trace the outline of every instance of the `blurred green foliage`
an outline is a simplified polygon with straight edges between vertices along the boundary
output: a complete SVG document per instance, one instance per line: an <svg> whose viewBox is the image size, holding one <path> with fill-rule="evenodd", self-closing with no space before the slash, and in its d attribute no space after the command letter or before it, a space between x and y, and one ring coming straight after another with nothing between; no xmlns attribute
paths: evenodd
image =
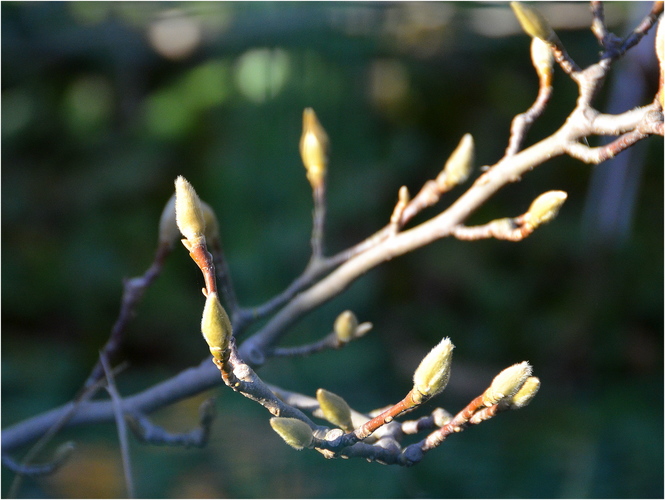
<svg viewBox="0 0 665 500"><path fill-rule="evenodd" d="M426 179L433 178L465 132L475 137L479 165L492 164L504 153L511 117L525 110L536 95L537 81L529 60L529 43L506 4L422 3L2 2L2 427L69 401L89 372L117 314L123 278L141 274L149 265L156 245L158 216L181 173L218 212L222 236L240 300L245 305L258 304L281 290L301 271L308 260L311 196L298 153L302 108L313 106L332 141L328 191L328 249L332 254L371 234L387 221L401 184L415 193ZM265 410L223 388L157 412L155 418L173 431L194 427L203 396L216 396L219 412L208 447L195 451L131 444L139 497L663 497L663 141L653 137L638 145L632 180L639 185L628 232L606 238L584 214L590 176L610 172L613 162L594 168L567 158L553 160L502 191L471 217L473 224L522 213L540 192L562 188L570 195L557 220L521 243L441 241L372 271L341 296L303 319L285 342L295 344L327 334L338 312L348 307L376 327L370 335L340 351L297 360L276 360L259 372L268 381L312 395L321 386L345 397L353 407L364 411L396 401L409 389L411 374L420 358L445 335L457 345L450 387L432 403L454 412L484 389L495 373L514 362L529 359L542 381L542 391L530 406L453 437L416 467L403 469L351 460L327 461L317 454L291 450L271 431ZM182 248L175 251L158 281L147 293L117 361L128 360L131 366L117 379L122 394L131 394L202 360L207 351L198 331L202 304L200 274ZM73 462L52 478L26 481L23 497L113 497L124 494L113 425L67 430L62 437L79 443ZM543 5L572 56L582 65L593 62L598 50L585 4ZM529 135L530 142L556 131L574 105L575 86L557 71L553 102ZM629 2L607 5L609 26L621 35L631 28ZM650 96L655 92L656 70L647 66L641 75ZM13 476L2 469L3 497ZM460 187L441 202L443 207L463 191ZM647 3L637 3L633 10L647 13ZM608 105L604 91L597 107Z"/></svg>

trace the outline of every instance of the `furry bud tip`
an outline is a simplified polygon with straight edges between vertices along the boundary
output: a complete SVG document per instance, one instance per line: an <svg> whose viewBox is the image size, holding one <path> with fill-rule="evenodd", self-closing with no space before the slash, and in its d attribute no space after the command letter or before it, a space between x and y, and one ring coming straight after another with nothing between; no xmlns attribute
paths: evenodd
<svg viewBox="0 0 665 500"><path fill-rule="evenodd" d="M494 378L490 386L483 394L483 404L488 407L493 405L506 398L510 398L516 394L531 374L532 368L530 364L526 361L511 366L505 369Z"/></svg>
<svg viewBox="0 0 665 500"><path fill-rule="evenodd" d="M514 1L510 4L520 24L525 32L529 35L540 39L547 42L555 42L557 37L553 29L543 15L537 10L520 2Z"/></svg>
<svg viewBox="0 0 665 500"><path fill-rule="evenodd" d="M449 338L445 337L423 359L416 370L413 377L415 392L422 397L421 401L415 401L418 403L430 398L444 390L449 380L452 360L452 351L454 347Z"/></svg>
<svg viewBox="0 0 665 500"><path fill-rule="evenodd" d="M540 380L536 377L528 377L522 386L511 399L510 405L511 409L518 409L527 406L536 395L540 387Z"/></svg>
<svg viewBox="0 0 665 500"><path fill-rule="evenodd" d="M277 417L270 418L270 424L274 431L289 445L298 450L309 447L313 440L313 434L311 428L304 422L295 418Z"/></svg>
<svg viewBox="0 0 665 500"><path fill-rule="evenodd" d="M202 238L205 232L205 220L201 205L201 201L191 184L182 176L178 176L175 182L176 194L175 208L177 225L183 236L192 243Z"/></svg>
<svg viewBox="0 0 665 500"><path fill-rule="evenodd" d="M552 220L556 217L561 207L567 198L567 192L552 190L542 194L535 199L530 206L526 214L526 222L530 227L535 228Z"/></svg>
<svg viewBox="0 0 665 500"><path fill-rule="evenodd" d="M322 411L324 418L333 424L339 427L346 432L352 431L353 427L351 415L351 409L344 399L337 395L329 391L322 389L318 389L316 393L316 397Z"/></svg>

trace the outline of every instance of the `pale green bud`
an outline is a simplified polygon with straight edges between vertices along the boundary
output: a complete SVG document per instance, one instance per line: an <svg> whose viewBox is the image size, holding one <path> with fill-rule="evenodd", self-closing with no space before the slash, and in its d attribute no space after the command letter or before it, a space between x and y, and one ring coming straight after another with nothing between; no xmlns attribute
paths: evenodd
<svg viewBox="0 0 665 500"><path fill-rule="evenodd" d="M338 315L334 323L334 332L341 343L348 343L356 337L356 333L358 326L358 322L357 318L353 312L349 310L346 310Z"/></svg>
<svg viewBox="0 0 665 500"><path fill-rule="evenodd" d="M183 236L192 243L203 238L205 231L205 221L202 210L200 199L191 184L182 176L178 176L175 182L176 194L175 208L176 214L176 221L179 229Z"/></svg>
<svg viewBox="0 0 665 500"><path fill-rule="evenodd" d="M525 215L526 219L525 221L531 228L535 228L554 219L558 213L561 207L567 198L567 192L552 190L542 194L533 201Z"/></svg>
<svg viewBox="0 0 665 500"><path fill-rule="evenodd" d="M175 201L175 194L170 197L165 206L160 217L159 228L159 244L167 244L171 246L179 239L181 234L176 222Z"/></svg>
<svg viewBox="0 0 665 500"><path fill-rule="evenodd" d="M527 361L510 366L505 369L494 378L490 386L483 394L483 402L485 406L491 406L506 398L510 398L516 394L531 374L532 368Z"/></svg>
<svg viewBox="0 0 665 500"><path fill-rule="evenodd" d="M302 160L307 172L307 178L314 189L322 184L326 174L328 141L328 137L325 131L319 122L313 109L311 108L306 108L303 113L303 128L299 147Z"/></svg>
<svg viewBox="0 0 665 500"><path fill-rule="evenodd" d="M437 183L444 183L443 189L449 189L465 181L468 177L472 169L475 154L474 149L474 141L472 135L467 133L462 138L456 148L450 156L445 165L442 173L437 179Z"/></svg>
<svg viewBox="0 0 665 500"><path fill-rule="evenodd" d="M510 405L511 409L518 409L527 406L536 395L540 387L540 380L536 377L528 377L522 386L511 399L511 403Z"/></svg>
<svg viewBox="0 0 665 500"><path fill-rule="evenodd" d="M556 34L542 14L537 10L520 2L515 1L510 4L514 12L524 31L531 36L549 42L554 42L557 38Z"/></svg>
<svg viewBox="0 0 665 500"><path fill-rule="evenodd" d="M545 42L539 38L532 38L531 47L531 58L534 66L540 79L546 79L550 83L553 71L554 57L551 49L548 43Z"/></svg>
<svg viewBox="0 0 665 500"><path fill-rule="evenodd" d="M219 238L219 227L216 215L213 209L205 202L201 201L201 207L205 225L205 236L207 241L211 242Z"/></svg>
<svg viewBox="0 0 665 500"><path fill-rule="evenodd" d="M228 347L230 339L232 335L232 327L228 316L220 302L216 292L208 293L202 316L201 330L204 338L208 344L212 355L218 359L222 359L222 354Z"/></svg>
<svg viewBox="0 0 665 500"><path fill-rule="evenodd" d="M452 351L454 347L449 338L446 337L429 352L423 359L416 370L413 377L415 391L425 399L428 399L444 390L449 380L452 360ZM415 401L420 404L423 401Z"/></svg>
<svg viewBox="0 0 665 500"><path fill-rule="evenodd" d="M344 399L337 395L329 391L322 389L317 389L316 396L325 419L347 432L353 429L351 414L351 409Z"/></svg>
<svg viewBox="0 0 665 500"><path fill-rule="evenodd" d="M308 447L313 442L313 434L311 428L304 422L295 418L277 417L270 418L270 424L274 431L278 433L283 440L289 445L298 450Z"/></svg>

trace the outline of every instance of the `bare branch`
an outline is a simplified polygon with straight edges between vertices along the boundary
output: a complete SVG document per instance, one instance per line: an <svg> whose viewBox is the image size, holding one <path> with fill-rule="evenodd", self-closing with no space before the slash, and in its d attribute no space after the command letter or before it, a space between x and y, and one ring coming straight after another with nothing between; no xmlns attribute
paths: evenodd
<svg viewBox="0 0 665 500"><path fill-rule="evenodd" d="M122 458L123 470L128 497L133 499L135 496L134 485L132 475L131 457L129 451L129 446L127 436L127 426L122 411L122 398L115 385L112 370L106 357L100 353L100 357L107 382L106 389L111 399L115 419Z"/></svg>

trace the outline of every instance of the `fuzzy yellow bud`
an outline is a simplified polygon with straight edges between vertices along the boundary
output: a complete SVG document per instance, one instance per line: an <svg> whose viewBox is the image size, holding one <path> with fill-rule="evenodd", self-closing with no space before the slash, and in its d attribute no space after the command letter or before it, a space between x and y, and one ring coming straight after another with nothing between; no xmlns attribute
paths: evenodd
<svg viewBox="0 0 665 500"><path fill-rule="evenodd" d="M516 16L524 31L531 36L535 37L547 42L555 42L557 37L554 31L548 22L541 13L537 10L520 2L515 1L510 4Z"/></svg>
<svg viewBox="0 0 665 500"><path fill-rule="evenodd" d="M510 405L511 409L518 409L527 406L536 395L540 387L540 380L536 377L528 377L522 386L511 399Z"/></svg>
<svg viewBox="0 0 665 500"><path fill-rule="evenodd" d="M545 82L549 85L551 82L553 71L554 57L550 45L539 38L533 37L531 44L531 58L540 80Z"/></svg>
<svg viewBox="0 0 665 500"><path fill-rule="evenodd" d="M205 236L207 241L211 242L219 238L219 226L216 215L213 209L205 202L201 201L201 207L205 225Z"/></svg>
<svg viewBox="0 0 665 500"><path fill-rule="evenodd" d="M175 242L179 239L181 234L176 222L175 201L175 194L170 197L165 206L160 217L159 228L159 244L167 244L172 247Z"/></svg>
<svg viewBox="0 0 665 500"><path fill-rule="evenodd" d="M334 332L341 343L348 343L356 337L356 333L358 326L358 321L355 315L352 311L346 310L337 317L334 323Z"/></svg>
<svg viewBox="0 0 665 500"><path fill-rule="evenodd" d="M353 427L351 415L351 409L344 399L337 395L329 391L322 389L318 389L316 393L316 397L322 411L324 418L333 424L339 427L346 432L352 431Z"/></svg>
<svg viewBox="0 0 665 500"><path fill-rule="evenodd" d="M183 236L193 244L204 236L205 230L205 221L202 210L200 199L191 184L182 176L178 176L175 182L176 194L175 208L177 225Z"/></svg>
<svg viewBox="0 0 665 500"><path fill-rule="evenodd" d="M494 378L490 386L483 394L483 404L486 406L491 406L506 398L510 398L517 393L531 374L532 368L527 361L510 366L505 369Z"/></svg>
<svg viewBox="0 0 665 500"><path fill-rule="evenodd" d="M418 403L430 398L444 390L449 380L452 360L452 351L454 347L449 338L445 337L423 359L416 370L413 377L415 391L422 397L420 401L415 401Z"/></svg>
<svg viewBox="0 0 665 500"><path fill-rule="evenodd" d="M561 207L567 198L567 192L552 190L542 194L533 201L525 215L525 223L532 228L536 228L541 225L550 221L556 217Z"/></svg>
<svg viewBox="0 0 665 500"><path fill-rule="evenodd" d="M208 344L212 355L218 359L222 359L222 354L228 347L230 339L232 335L232 327L228 316L220 302L216 292L212 292L207 295L202 317L201 330L204 338Z"/></svg>
<svg viewBox="0 0 665 500"><path fill-rule="evenodd" d="M458 145L447 161L442 172L437 179L437 184L444 190L449 189L465 181L468 177L472 169L475 154L474 149L474 141L472 135L467 133L463 136Z"/></svg>
<svg viewBox="0 0 665 500"><path fill-rule="evenodd" d="M270 424L274 431L289 445L298 450L308 447L312 443L313 435L311 428L304 422L295 418L277 417L270 418Z"/></svg>
<svg viewBox="0 0 665 500"><path fill-rule="evenodd" d="M319 122L313 109L311 108L306 108L303 113L303 128L299 146L302 160L307 172L307 177L313 188L317 188L323 184L326 173L327 162L328 138L325 131Z"/></svg>

